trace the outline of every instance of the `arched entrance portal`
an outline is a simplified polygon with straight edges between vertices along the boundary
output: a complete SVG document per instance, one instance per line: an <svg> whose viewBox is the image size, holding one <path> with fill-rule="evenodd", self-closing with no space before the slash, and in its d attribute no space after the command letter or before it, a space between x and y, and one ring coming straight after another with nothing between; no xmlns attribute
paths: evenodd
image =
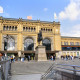
<svg viewBox="0 0 80 80"><path fill-rule="evenodd" d="M34 48L34 42L32 38L27 38L26 40L25 38L24 45L24 51L28 51L32 50L33 52Z"/></svg>
<svg viewBox="0 0 80 80"><path fill-rule="evenodd" d="M46 46L46 50L51 50L51 41L49 39L45 38L42 42L43 45Z"/></svg>
<svg viewBox="0 0 80 80"><path fill-rule="evenodd" d="M27 60L29 55L30 57L31 58L29 59L34 60L34 58L35 54L33 53L34 49L34 42L32 38L26 38L24 41L24 51L25 53L24 54Z"/></svg>
<svg viewBox="0 0 80 80"><path fill-rule="evenodd" d="M15 39L12 37L8 38L8 41L6 38L4 41L4 50L11 51L15 50Z"/></svg>
<svg viewBox="0 0 80 80"><path fill-rule="evenodd" d="M6 36L4 39L4 51L6 51L8 57L9 56L13 56L17 57L17 52L15 52L15 38L12 36L8 36L8 39Z"/></svg>
<svg viewBox="0 0 80 80"><path fill-rule="evenodd" d="M43 46L47 47L46 48L47 55L47 59L51 59L51 56L54 56L54 53L51 52L51 40L47 38L45 38L45 40L44 38L42 42Z"/></svg>

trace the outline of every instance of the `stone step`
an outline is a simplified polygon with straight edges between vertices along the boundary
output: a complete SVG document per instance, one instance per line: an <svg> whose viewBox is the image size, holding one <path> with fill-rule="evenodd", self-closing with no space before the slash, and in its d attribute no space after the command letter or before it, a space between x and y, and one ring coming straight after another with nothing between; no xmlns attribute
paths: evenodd
<svg viewBox="0 0 80 80"><path fill-rule="evenodd" d="M52 61L46 62L47 61L43 62L18 62L12 63L11 70L12 74L28 74L26 73L31 74L32 73L33 74L37 73L41 73L41 74L46 72L44 71L48 71L46 70L54 63Z"/></svg>

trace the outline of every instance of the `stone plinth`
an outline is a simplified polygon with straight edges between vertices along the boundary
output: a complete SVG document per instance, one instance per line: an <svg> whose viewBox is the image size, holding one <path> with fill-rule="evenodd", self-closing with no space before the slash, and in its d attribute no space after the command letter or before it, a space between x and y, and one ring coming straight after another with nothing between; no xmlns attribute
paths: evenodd
<svg viewBox="0 0 80 80"><path fill-rule="evenodd" d="M40 61L47 61L46 50L45 51L45 46L42 46L40 45L36 47L35 56L35 60Z"/></svg>

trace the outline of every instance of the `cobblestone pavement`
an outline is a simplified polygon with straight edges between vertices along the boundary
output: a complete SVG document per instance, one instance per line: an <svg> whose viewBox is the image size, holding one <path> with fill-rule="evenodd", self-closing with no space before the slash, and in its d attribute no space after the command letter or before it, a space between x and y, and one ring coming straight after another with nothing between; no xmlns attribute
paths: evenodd
<svg viewBox="0 0 80 80"><path fill-rule="evenodd" d="M44 73L45 73L45 72L51 65L56 63L60 64L64 64L75 65L79 65L80 67L80 59L76 59L72 60L66 60L68 61L64 60L60 60L52 61L41 62L37 62L33 61L29 62L25 61L26 62L18 62L12 63L12 67L11 72L12 72L12 76L10 80L40 80L41 75Z"/></svg>

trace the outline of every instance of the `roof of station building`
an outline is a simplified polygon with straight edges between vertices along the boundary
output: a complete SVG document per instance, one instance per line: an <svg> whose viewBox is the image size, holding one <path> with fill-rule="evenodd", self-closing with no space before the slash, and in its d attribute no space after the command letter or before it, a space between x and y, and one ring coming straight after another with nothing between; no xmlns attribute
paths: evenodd
<svg viewBox="0 0 80 80"><path fill-rule="evenodd" d="M80 37L76 37L68 36L61 36L61 38L73 38L80 39Z"/></svg>
<svg viewBox="0 0 80 80"><path fill-rule="evenodd" d="M46 21L34 20L25 19L19 18L7 18L0 16L0 20L7 20L20 21L25 21L29 22L27 21L32 22L36 22L47 23L54 24L52 23L59 24L60 26L60 22L54 22L56 21L50 22L52 21Z"/></svg>

